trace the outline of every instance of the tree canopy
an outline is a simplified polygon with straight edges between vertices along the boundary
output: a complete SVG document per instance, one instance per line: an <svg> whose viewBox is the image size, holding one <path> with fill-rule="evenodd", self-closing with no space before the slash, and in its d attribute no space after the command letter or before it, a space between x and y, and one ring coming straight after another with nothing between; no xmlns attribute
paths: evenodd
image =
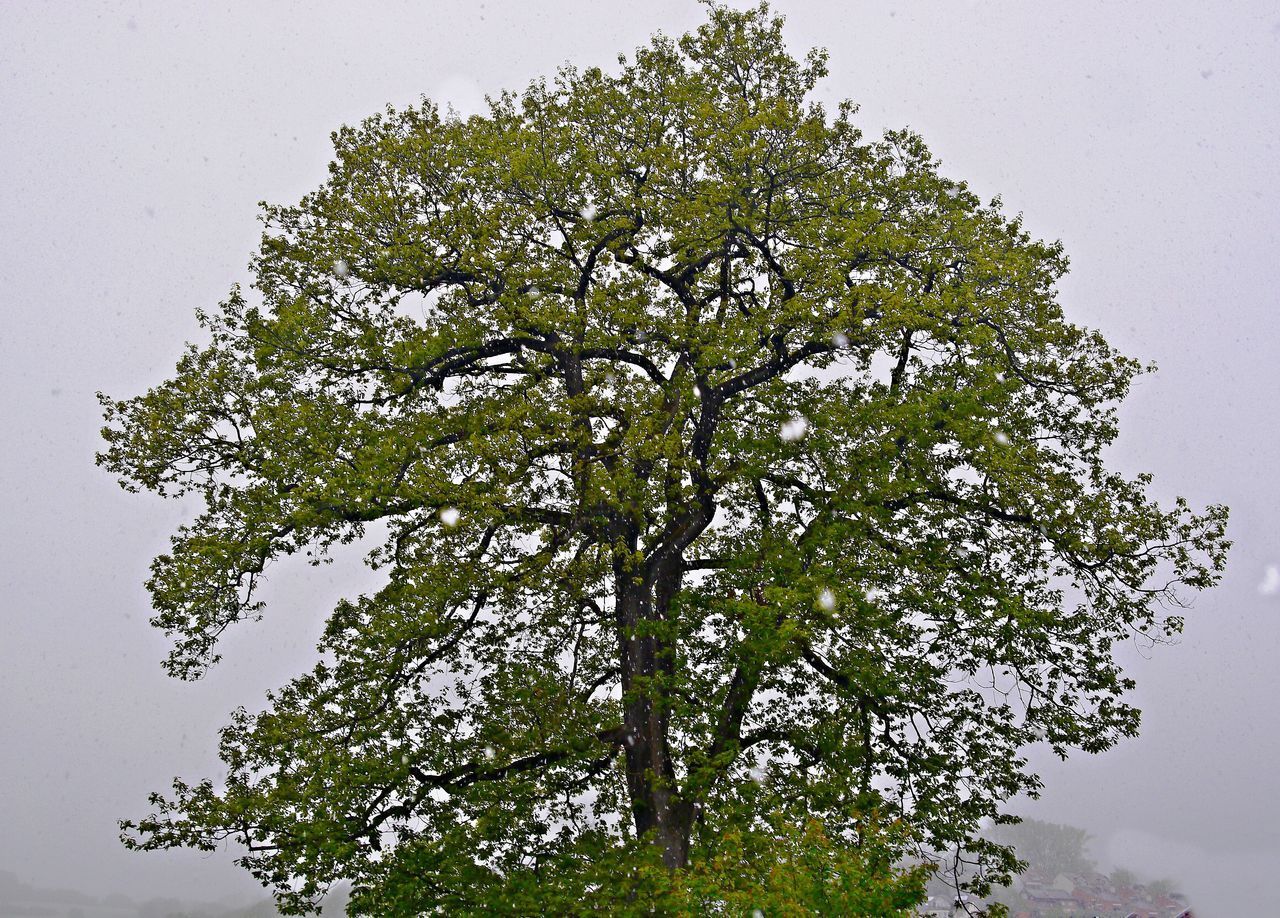
<svg viewBox="0 0 1280 918"><path fill-rule="evenodd" d="M272 694L261 714L239 710L221 735L226 779L176 783L146 818L121 824L133 847L244 845L242 863L297 911L337 880L353 881L353 910L489 912L542 882L569 903L599 902L612 883L638 903L643 875L689 891L707 876L738 877L683 901L736 902L728 887L758 877L743 896L766 895L769 857L813 866L809 898L872 877L885 914L911 903L919 873L889 874L899 854L963 848L989 878L1016 866L1009 850L978 837L1009 797L1038 789L1025 748L1103 750L1139 729L1113 649L1136 634L1157 640L1180 629L1179 604L1218 579L1226 552L1224 507L1161 506L1146 494L1150 476L1128 479L1104 467L1120 401L1143 366L1064 318L1054 286L1068 267L1063 251L943 174L920 138L904 130L864 140L849 102L829 112L809 97L826 66L821 51L797 61L783 46L781 21L763 5L743 13L713 6L703 27L676 40L659 35L612 71L571 69L490 100L488 114L463 119L427 101L337 130L328 181L295 206L267 206L252 296L237 290L201 319L208 340L188 347L171 379L132 400L104 398L107 445L98 460L128 487L201 500L205 510L152 565L153 623L174 639L167 670L191 680L216 661L220 635L263 611L256 591L273 559L300 553L319 564L336 545L375 540L367 563L385 576L381 589L340 602L328 617L315 667Z"/></svg>

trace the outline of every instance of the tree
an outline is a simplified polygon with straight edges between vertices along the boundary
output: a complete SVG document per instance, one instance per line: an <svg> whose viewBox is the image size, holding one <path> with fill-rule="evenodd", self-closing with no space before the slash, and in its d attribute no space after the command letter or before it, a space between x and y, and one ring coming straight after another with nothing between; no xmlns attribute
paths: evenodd
<svg viewBox="0 0 1280 918"><path fill-rule="evenodd" d="M994 840L1012 847L1022 860L1051 875L1091 873L1097 866L1087 852L1090 837L1088 832L1079 828L1032 819L1020 819L1017 824L996 826L991 834Z"/></svg>
<svg viewBox="0 0 1280 918"><path fill-rule="evenodd" d="M676 41L658 36L615 73L574 69L493 100L485 117L444 117L430 101L338 130L328 182L294 206L267 206L253 301L238 289L202 322L209 341L187 349L172 379L133 400L106 399L104 464L127 488L200 497L206 509L153 564L154 624L175 639L167 670L189 680L213 664L222 632L262 611L255 592L272 560L301 552L319 564L335 545L376 539L367 561L386 576L381 590L340 603L328 618L316 667L271 696L263 713L237 712L221 736L226 782L176 783L147 818L121 824L132 847L246 845L242 863L297 910L337 879L354 881L353 909L410 877L418 905L557 871L599 891L589 865L657 857L673 884L734 838L818 822L832 854L960 847L996 877L1016 866L1010 851L976 836L1007 798L1040 786L1021 751L1034 742L1098 752L1139 728L1112 647L1136 634L1159 640L1182 624L1162 610L1218 580L1226 551L1224 508L1161 507L1145 495L1150 476L1129 480L1104 468L1102 451L1116 436L1115 408L1142 367L1064 317L1054 295L1067 258L941 172L920 138L903 131L864 141L845 102L832 114L807 98L825 71L825 55L788 56L778 19L764 5L744 13L711 6L707 24Z"/></svg>
<svg viewBox="0 0 1280 918"><path fill-rule="evenodd" d="M1117 867L1110 873L1109 878L1114 885L1119 888L1126 888L1133 887L1138 885L1138 880L1135 874L1131 871L1122 867Z"/></svg>

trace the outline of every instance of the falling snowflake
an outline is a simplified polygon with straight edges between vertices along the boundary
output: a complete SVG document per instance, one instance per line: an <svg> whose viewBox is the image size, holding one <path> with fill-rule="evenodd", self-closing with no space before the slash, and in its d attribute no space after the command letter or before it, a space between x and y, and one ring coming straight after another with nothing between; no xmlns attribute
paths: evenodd
<svg viewBox="0 0 1280 918"><path fill-rule="evenodd" d="M494 748L491 746L485 746L482 752L483 758L487 761L493 761L496 754Z"/></svg>
<svg viewBox="0 0 1280 918"><path fill-rule="evenodd" d="M582 218L587 221L591 221L595 219L598 210L594 204L587 204L582 208L581 213Z"/></svg>
<svg viewBox="0 0 1280 918"><path fill-rule="evenodd" d="M995 443L1003 447L1011 445L1011 441L1008 435L1003 430L996 430L993 436Z"/></svg>
<svg viewBox="0 0 1280 918"><path fill-rule="evenodd" d="M336 259L333 265L334 275L341 279L349 278L350 270L348 263L345 259Z"/></svg>
<svg viewBox="0 0 1280 918"><path fill-rule="evenodd" d="M832 343L834 347L842 349L847 348L851 342L849 338L844 332L835 332L832 336Z"/></svg>
<svg viewBox="0 0 1280 918"><path fill-rule="evenodd" d="M1280 593L1280 567L1274 565L1269 565L1266 569L1263 580L1258 587L1258 592L1262 595L1270 596Z"/></svg>
<svg viewBox="0 0 1280 918"><path fill-rule="evenodd" d="M807 419L801 415L795 415L783 423L780 428L780 435L783 440L789 442L797 441L801 439L806 435L809 425Z"/></svg>
<svg viewBox="0 0 1280 918"><path fill-rule="evenodd" d="M528 295L531 299L536 301L541 298L542 294L540 290L537 286L533 286L528 290Z"/></svg>
<svg viewBox="0 0 1280 918"><path fill-rule="evenodd" d="M878 588L874 588L867 591L865 595L867 600L873 602L884 598L887 594L882 590Z"/></svg>
<svg viewBox="0 0 1280 918"><path fill-rule="evenodd" d="M836 599L834 593L829 589L825 588L819 592L818 600L819 606L824 610L831 611L836 607Z"/></svg>
<svg viewBox="0 0 1280 918"><path fill-rule="evenodd" d="M728 367L732 370L737 368L737 361L731 357L727 362Z"/></svg>
<svg viewBox="0 0 1280 918"><path fill-rule="evenodd" d="M458 524L460 517L460 512L457 508L451 507L446 507L440 511L439 516L442 523L447 527L452 528Z"/></svg>
<svg viewBox="0 0 1280 918"><path fill-rule="evenodd" d="M634 748L637 742L637 738L633 732L627 731L623 737L623 741L627 748Z"/></svg>

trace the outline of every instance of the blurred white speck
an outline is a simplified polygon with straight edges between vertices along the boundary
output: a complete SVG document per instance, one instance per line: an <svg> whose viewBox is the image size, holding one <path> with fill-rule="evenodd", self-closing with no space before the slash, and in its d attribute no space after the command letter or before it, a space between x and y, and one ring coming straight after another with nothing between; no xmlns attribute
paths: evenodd
<svg viewBox="0 0 1280 918"><path fill-rule="evenodd" d="M848 336L842 332L837 332L832 335L832 344L837 348L847 348L850 342Z"/></svg>
<svg viewBox="0 0 1280 918"><path fill-rule="evenodd" d="M731 357L727 362L728 367L731 369L737 369L737 361Z"/></svg>
<svg viewBox="0 0 1280 918"><path fill-rule="evenodd" d="M457 525L460 517L460 513L458 509L453 507L446 507L441 510L439 514L440 519L443 524L448 527L453 527Z"/></svg>
<svg viewBox="0 0 1280 918"><path fill-rule="evenodd" d="M994 439L997 444L1001 446L1008 446L1012 443L1009 437L1003 430L997 430L994 434Z"/></svg>
<svg viewBox="0 0 1280 918"><path fill-rule="evenodd" d="M584 220L590 221L595 219L597 213L597 209L595 205L589 203L581 209L581 215Z"/></svg>
<svg viewBox="0 0 1280 918"><path fill-rule="evenodd" d="M818 601L819 605L823 610L830 611L836 607L836 599L833 593L830 589L825 588L819 592Z"/></svg>
<svg viewBox="0 0 1280 918"><path fill-rule="evenodd" d="M702 394L702 390L699 386L695 384L692 390L694 396L700 398Z"/></svg>
<svg viewBox="0 0 1280 918"><path fill-rule="evenodd" d="M1274 564L1267 567L1262 581L1258 587L1258 592L1262 595L1270 596L1280 593L1280 567Z"/></svg>
<svg viewBox="0 0 1280 918"><path fill-rule="evenodd" d="M629 731L624 734L623 741L628 748L632 748L636 745L637 739L634 733Z"/></svg>
<svg viewBox="0 0 1280 918"><path fill-rule="evenodd" d="M536 300L540 299L542 295L541 290L537 286L533 286L528 290L528 295L531 299Z"/></svg>
<svg viewBox="0 0 1280 918"><path fill-rule="evenodd" d="M483 758L487 761L492 761L495 757L495 752L494 748L490 746L486 746L483 750Z"/></svg>
<svg viewBox="0 0 1280 918"><path fill-rule="evenodd" d="M873 588L865 593L867 601L877 601L885 597L886 593L882 590L878 588Z"/></svg>
<svg viewBox="0 0 1280 918"><path fill-rule="evenodd" d="M334 275L341 279L346 279L350 273L349 265L345 259L336 259L333 265Z"/></svg>
<svg viewBox="0 0 1280 918"><path fill-rule="evenodd" d="M783 423L780 428L780 435L783 440L789 442L797 441L803 438L806 434L808 430L808 421L803 415L795 415Z"/></svg>
<svg viewBox="0 0 1280 918"><path fill-rule="evenodd" d="M760 909L753 909L751 914L751 918L765 918L763 911Z"/></svg>

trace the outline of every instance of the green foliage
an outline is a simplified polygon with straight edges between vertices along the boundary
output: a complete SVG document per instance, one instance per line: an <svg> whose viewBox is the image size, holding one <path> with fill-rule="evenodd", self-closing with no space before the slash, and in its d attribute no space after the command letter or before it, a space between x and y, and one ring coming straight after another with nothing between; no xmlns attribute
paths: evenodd
<svg viewBox="0 0 1280 918"><path fill-rule="evenodd" d="M873 915L886 916L907 915L922 900L931 865L896 868L893 853L903 841L902 826L891 826L861 845L832 842L816 820L801 827L777 822L764 831L731 831L710 840L688 867L672 873L662 861L661 852L650 844L613 844L607 836L586 834L558 854L541 858L535 865L499 873L472 865L461 865L447 854L448 841L420 841L381 871L374 871L368 885L353 894L351 914L376 916L433 914L462 915L654 915L691 916L713 914L741 916Z"/></svg>
<svg viewBox="0 0 1280 918"><path fill-rule="evenodd" d="M1058 752L1104 750L1139 727L1112 650L1118 641L1176 633L1183 592L1212 586L1224 566L1226 509L1163 508L1101 462L1138 364L1064 318L1054 293L1067 258L949 178L911 132L863 141L849 103L830 113L807 97L826 69L822 53L792 59L766 6L740 13L712 6L707 24L676 41L659 36L613 73L573 69L494 100L485 117L444 117L430 101L337 131L329 181L295 206L267 206L252 298L237 291L202 321L210 340L184 354L173 378L136 399L103 399L108 423L100 462L128 487L201 499L206 510L152 566L153 623L174 638L168 671L195 679L214 663L223 631L264 611L255 591L272 561L297 552L320 564L333 546L379 537L368 563L386 575L382 589L340 603L328 620L316 666L270 696L262 713L238 712L221 735L226 781L176 785L123 834L134 848L246 846L242 862L293 911L305 911L332 882L353 881L367 910L415 909L471 888L554 911L619 888L664 910L721 897L730 905L875 901L899 909L916 882L885 867L899 854L961 847L981 864L973 889L1016 866L1008 849L975 836L1006 799L1039 788L1020 751L1041 740ZM875 841L882 820L903 820L913 832ZM794 871L760 873L768 848Z"/></svg>

